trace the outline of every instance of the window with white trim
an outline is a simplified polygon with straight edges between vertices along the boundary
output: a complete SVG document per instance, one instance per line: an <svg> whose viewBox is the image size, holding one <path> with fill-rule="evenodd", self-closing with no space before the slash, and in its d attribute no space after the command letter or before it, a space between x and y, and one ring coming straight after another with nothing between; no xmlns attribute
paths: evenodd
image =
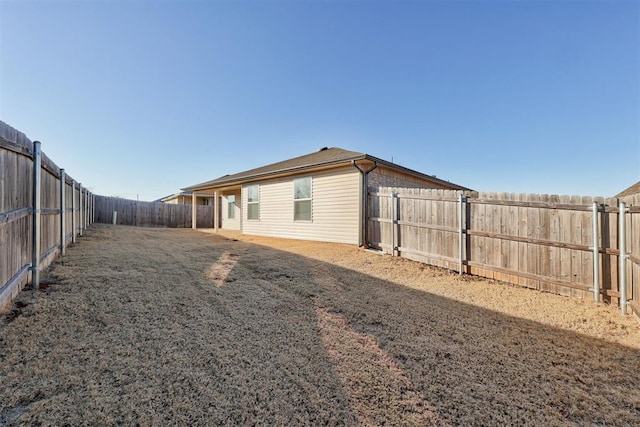
<svg viewBox="0 0 640 427"><path fill-rule="evenodd" d="M235 195L228 195L227 198L227 209L228 207L227 218L230 219L234 219L235 217L235 205L236 199Z"/></svg>
<svg viewBox="0 0 640 427"><path fill-rule="evenodd" d="M247 220L259 220L259 184L247 185Z"/></svg>
<svg viewBox="0 0 640 427"><path fill-rule="evenodd" d="M312 217L312 178L309 177L294 179L294 221L311 221Z"/></svg>

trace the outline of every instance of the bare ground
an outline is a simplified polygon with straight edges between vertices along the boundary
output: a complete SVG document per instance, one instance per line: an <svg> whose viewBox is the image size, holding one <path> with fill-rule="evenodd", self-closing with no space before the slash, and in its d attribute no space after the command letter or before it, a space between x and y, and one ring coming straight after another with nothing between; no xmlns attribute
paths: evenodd
<svg viewBox="0 0 640 427"><path fill-rule="evenodd" d="M45 291L21 293L13 312L0 319L0 425L360 425L640 425L640 328L633 317L621 317L614 308L457 275L410 261L378 255L349 246L243 236L234 239L187 230L149 229L96 225L51 270Z"/></svg>

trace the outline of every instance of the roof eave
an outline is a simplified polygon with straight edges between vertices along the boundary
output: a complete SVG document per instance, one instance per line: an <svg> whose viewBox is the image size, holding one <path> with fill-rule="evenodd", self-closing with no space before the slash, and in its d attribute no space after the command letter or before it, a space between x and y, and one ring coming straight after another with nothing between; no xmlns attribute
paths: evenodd
<svg viewBox="0 0 640 427"><path fill-rule="evenodd" d="M233 185L240 185L249 182L281 175L287 175L308 170L314 170L351 164L350 163L355 160L362 160L367 158L367 155L362 155L358 156L353 156L349 158L318 163L283 169L245 176L240 178L233 178L225 180L220 178L216 180L206 182L183 188L180 190L187 191L194 191L200 189L208 189Z"/></svg>
<svg viewBox="0 0 640 427"><path fill-rule="evenodd" d="M474 191L469 188L461 186L445 180L434 177L379 158L366 154L362 154L357 156L352 156L347 158L289 168L287 168L235 178L226 179L220 178L180 189L183 191L193 191L205 189L211 189L230 186L241 185L245 183L283 175L289 175L305 171L309 171L321 169L329 167L336 167L350 164L354 161L361 160L366 160L421 178L446 187L452 187L457 190L466 191Z"/></svg>

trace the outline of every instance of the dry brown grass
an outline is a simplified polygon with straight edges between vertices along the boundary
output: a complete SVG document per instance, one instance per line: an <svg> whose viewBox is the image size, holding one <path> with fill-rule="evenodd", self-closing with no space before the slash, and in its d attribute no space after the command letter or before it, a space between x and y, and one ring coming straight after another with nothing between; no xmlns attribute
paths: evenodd
<svg viewBox="0 0 640 427"><path fill-rule="evenodd" d="M640 425L640 328L632 317L623 318L609 307L455 275L410 261L376 255L350 246L242 236L239 241L188 230L146 229L95 225L49 273L53 283L45 292L23 291L14 314L0 321L0 425L110 425L114 424L167 425L360 425Z"/></svg>

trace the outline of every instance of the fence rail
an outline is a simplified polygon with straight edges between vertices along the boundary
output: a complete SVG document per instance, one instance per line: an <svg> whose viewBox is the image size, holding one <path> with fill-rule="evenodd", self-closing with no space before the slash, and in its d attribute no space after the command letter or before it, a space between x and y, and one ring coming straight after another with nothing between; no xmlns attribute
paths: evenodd
<svg viewBox="0 0 640 427"><path fill-rule="evenodd" d="M63 253L70 242L74 242L91 221L90 214L93 204L93 195L70 177L40 150L40 142L32 142L22 133L0 121L0 311L7 308L10 302L29 281L35 289L39 287L39 273L48 266L59 253Z"/></svg>
<svg viewBox="0 0 640 427"><path fill-rule="evenodd" d="M624 199L525 194L486 193L397 188L374 187L369 189L367 208L367 244L391 254L458 271L558 294L619 304L623 313L629 305L636 314L640 311L640 195ZM624 229L625 239L620 240L619 229ZM630 207L624 209L620 203L626 201ZM622 252L619 246L621 241L624 245Z"/></svg>
<svg viewBox="0 0 640 427"><path fill-rule="evenodd" d="M159 202L143 202L121 198L100 196L98 194L95 198L95 222L100 223L106 223L111 224L113 219L113 213L118 212L115 216L117 224L150 227L192 228L192 204L171 204ZM214 211L212 206L197 205L197 216L196 225L200 228L213 228Z"/></svg>

